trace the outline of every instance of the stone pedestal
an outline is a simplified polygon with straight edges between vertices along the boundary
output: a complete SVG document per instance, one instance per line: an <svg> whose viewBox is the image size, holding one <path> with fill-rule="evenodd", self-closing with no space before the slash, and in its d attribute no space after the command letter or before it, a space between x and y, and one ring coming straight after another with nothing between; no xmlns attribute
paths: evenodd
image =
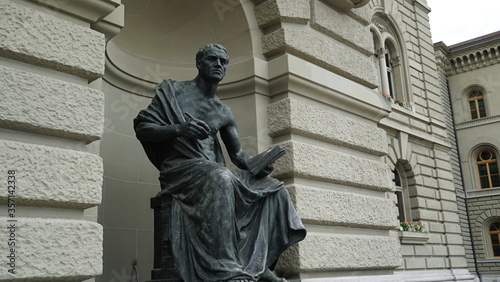
<svg viewBox="0 0 500 282"><path fill-rule="evenodd" d="M151 207L154 211L154 267L151 273L151 278L150 282L168 282L181 281L178 277L174 263L170 238L170 221L172 201L172 197L168 196L161 197L155 197L151 198Z"/></svg>

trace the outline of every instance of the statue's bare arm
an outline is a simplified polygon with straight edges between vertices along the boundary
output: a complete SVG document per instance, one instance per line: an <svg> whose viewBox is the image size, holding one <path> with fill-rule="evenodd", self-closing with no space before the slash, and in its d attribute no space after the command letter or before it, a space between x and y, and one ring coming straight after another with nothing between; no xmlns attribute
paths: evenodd
<svg viewBox="0 0 500 282"><path fill-rule="evenodd" d="M195 138L200 139L205 139L211 134L209 126L203 121L189 116L186 122L181 124L167 125L160 125L152 123L145 122L139 123L136 127L136 135L139 140L154 142L160 142L164 141L171 140L177 137Z"/></svg>
<svg viewBox="0 0 500 282"><path fill-rule="evenodd" d="M229 112L228 116L227 114L228 121L227 125L221 128L220 131L221 138L225 145L229 156L231 160L238 168L248 170L247 161L250 157L247 153L242 150L236 125L233 115Z"/></svg>

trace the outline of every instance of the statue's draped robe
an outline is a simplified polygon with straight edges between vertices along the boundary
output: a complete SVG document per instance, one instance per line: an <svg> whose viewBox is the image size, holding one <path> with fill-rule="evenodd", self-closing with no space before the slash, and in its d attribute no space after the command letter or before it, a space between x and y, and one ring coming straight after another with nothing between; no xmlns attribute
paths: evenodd
<svg viewBox="0 0 500 282"><path fill-rule="evenodd" d="M170 231L173 253L179 275L185 282L202 281L226 281L238 279L248 279L257 280L265 270L275 263L281 253L287 248L305 237L306 232L294 208L289 195L282 182L269 177L256 179L246 170L231 171L225 167L221 150L216 137L212 136L205 140L187 139L180 137L170 141L156 143L140 140L148 156L160 172L161 194L167 194L173 197ZM181 82L165 80L156 87L156 94L148 108L140 112L134 122L135 126L143 122L165 125L179 124L185 122L184 113L177 100L175 90Z"/></svg>

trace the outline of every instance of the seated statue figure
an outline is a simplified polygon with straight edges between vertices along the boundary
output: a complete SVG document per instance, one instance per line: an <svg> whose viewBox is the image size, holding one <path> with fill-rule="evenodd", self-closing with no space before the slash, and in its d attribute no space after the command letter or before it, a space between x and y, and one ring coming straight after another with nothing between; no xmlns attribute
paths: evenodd
<svg viewBox="0 0 500 282"><path fill-rule="evenodd" d="M229 108L215 95L218 84L225 75L228 59L227 51L222 45L210 44L201 48L196 56L197 77L189 81L179 81L165 80L155 88L156 94L147 109L140 111L134 122L136 136L141 142L148 157L160 172L161 191L158 196L168 195L173 198L171 210L170 232L173 255L179 276L184 282L205 281L284 281L271 271L282 252L293 244L305 238L306 231L282 182L267 175L272 172L273 164L267 165L257 177L249 172L247 162L251 157L241 149L234 116ZM239 168L233 171L226 168L217 135L218 131L231 160Z"/></svg>

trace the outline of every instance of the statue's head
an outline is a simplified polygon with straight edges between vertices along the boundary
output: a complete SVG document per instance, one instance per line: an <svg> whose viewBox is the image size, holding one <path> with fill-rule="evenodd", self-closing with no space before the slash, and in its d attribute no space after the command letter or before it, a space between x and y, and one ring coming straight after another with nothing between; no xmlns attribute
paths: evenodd
<svg viewBox="0 0 500 282"><path fill-rule="evenodd" d="M211 82L218 82L222 80L225 75L227 66L229 60L228 56L227 51L222 45L218 44L207 44L199 49L196 55L196 66L199 72L199 76Z"/></svg>

